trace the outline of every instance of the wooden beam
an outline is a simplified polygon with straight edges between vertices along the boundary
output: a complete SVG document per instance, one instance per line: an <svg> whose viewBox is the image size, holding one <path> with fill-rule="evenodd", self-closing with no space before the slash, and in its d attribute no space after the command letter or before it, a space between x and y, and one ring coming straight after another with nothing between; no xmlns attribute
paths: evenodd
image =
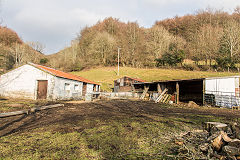
<svg viewBox="0 0 240 160"><path fill-rule="evenodd" d="M168 90L166 87L164 90L155 101L155 103L161 102L160 101L163 97L164 95Z"/></svg>
<svg viewBox="0 0 240 160"><path fill-rule="evenodd" d="M144 99L144 96L145 98L147 91L148 93L149 87L149 86L144 85L144 91L141 96L140 99Z"/></svg>
<svg viewBox="0 0 240 160"><path fill-rule="evenodd" d="M179 104L179 84L180 83L176 82L176 104Z"/></svg>
<svg viewBox="0 0 240 160"><path fill-rule="evenodd" d="M59 107L64 106L64 104L55 104L53 105L44 106L38 107L34 107L29 110L25 110L12 112L4 113L0 113L0 118L2 118L7 117L20 115L25 114L34 113L34 112L43 110L48 109Z"/></svg>
<svg viewBox="0 0 240 160"><path fill-rule="evenodd" d="M159 83L157 85L157 89L159 94L162 93L161 87Z"/></svg>
<svg viewBox="0 0 240 160"><path fill-rule="evenodd" d="M203 98L203 105L205 105L205 78L203 81L203 96L202 94Z"/></svg>

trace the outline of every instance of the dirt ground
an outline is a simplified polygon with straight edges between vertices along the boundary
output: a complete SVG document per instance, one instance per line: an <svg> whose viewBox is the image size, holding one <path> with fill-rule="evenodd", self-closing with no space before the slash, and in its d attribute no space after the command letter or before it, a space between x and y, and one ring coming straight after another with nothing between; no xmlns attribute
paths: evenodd
<svg viewBox="0 0 240 160"><path fill-rule="evenodd" d="M229 121L239 120L237 119L240 118L240 111L233 111L229 109L210 108L204 107L191 108L175 106L171 106L163 104L157 104L152 102L146 101L122 100L113 100L109 101L105 100L100 100L95 102L87 103L65 103L65 107L55 108L37 112L33 114L10 117L4 118L0 118L0 137L12 134L16 134L31 131L29 130L40 128L47 128L47 126L57 126L55 127L51 127L51 130L57 132L67 133L75 131L80 132L87 128L90 128L97 124L87 124L89 125L78 123L85 120L89 120L89 121L97 119L103 121L115 120L119 120L131 117L132 118L136 117L144 120L157 121L151 117L155 116L168 118L172 117L177 118L177 117L186 119L185 123L193 123L192 120L199 118L203 121L208 121L208 116L213 116L217 118L221 117ZM171 124L171 120L164 122ZM206 117L206 119L202 120L202 116Z"/></svg>

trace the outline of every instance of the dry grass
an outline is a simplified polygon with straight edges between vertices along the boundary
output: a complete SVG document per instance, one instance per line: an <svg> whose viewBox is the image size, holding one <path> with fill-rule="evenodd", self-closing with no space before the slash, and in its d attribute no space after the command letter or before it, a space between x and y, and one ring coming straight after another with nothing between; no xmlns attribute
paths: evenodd
<svg viewBox="0 0 240 160"><path fill-rule="evenodd" d="M81 76L96 82L100 83L102 87L102 90L110 91L113 86L113 81L123 76L128 76L136 78L139 78L148 81L168 80L179 79L186 79L199 78L210 77L229 76L236 75L236 73L222 72L216 72L196 71L188 71L176 69L143 69L127 67L121 67L120 70L120 76L117 76L117 68L109 67L103 67L105 68L100 68L88 70L86 71L76 72L72 72L73 74Z"/></svg>

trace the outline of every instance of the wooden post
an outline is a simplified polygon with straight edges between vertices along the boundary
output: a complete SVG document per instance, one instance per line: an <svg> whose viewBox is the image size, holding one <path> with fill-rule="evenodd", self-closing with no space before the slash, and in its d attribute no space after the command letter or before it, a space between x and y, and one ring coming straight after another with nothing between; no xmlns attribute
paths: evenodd
<svg viewBox="0 0 240 160"><path fill-rule="evenodd" d="M179 104L179 84L180 83L176 82L176 103Z"/></svg>
<svg viewBox="0 0 240 160"><path fill-rule="evenodd" d="M203 105L205 105L205 78L203 81Z"/></svg>
<svg viewBox="0 0 240 160"><path fill-rule="evenodd" d="M159 83L157 85L157 89L159 94L162 93L161 87Z"/></svg>

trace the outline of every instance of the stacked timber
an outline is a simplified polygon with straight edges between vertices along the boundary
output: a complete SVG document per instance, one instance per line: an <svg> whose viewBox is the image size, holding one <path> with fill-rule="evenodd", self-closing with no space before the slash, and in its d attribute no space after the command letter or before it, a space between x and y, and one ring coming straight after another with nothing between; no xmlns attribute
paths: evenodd
<svg viewBox="0 0 240 160"><path fill-rule="evenodd" d="M209 136L206 143L200 146L200 150L203 152L208 152L209 156L221 159L240 159L240 126L235 123L228 125L223 123L213 122L206 122L205 125L205 129L209 132ZM208 146L209 147L204 147L204 146Z"/></svg>
<svg viewBox="0 0 240 160"><path fill-rule="evenodd" d="M165 103L169 103L169 102L171 99L172 95L171 94L167 94L168 89L164 89L164 91L159 95L155 101L155 103L160 103L158 102Z"/></svg>
<svg viewBox="0 0 240 160"><path fill-rule="evenodd" d="M178 146L174 146L175 152L174 150L175 155L177 152L177 159L201 159L218 160L216 159L225 160L240 160L240 127L237 123L233 123L227 124L216 122L208 122L204 123L204 130L195 130L180 134L172 141Z"/></svg>

